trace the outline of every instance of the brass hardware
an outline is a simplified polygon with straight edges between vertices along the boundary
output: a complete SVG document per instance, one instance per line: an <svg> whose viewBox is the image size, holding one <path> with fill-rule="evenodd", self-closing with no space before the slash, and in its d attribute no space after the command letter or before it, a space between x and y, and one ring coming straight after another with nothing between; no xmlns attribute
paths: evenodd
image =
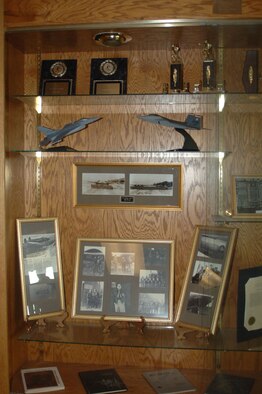
<svg viewBox="0 0 262 394"><path fill-rule="evenodd" d="M252 66L249 66L248 76L249 80L249 84L252 85L254 78L254 71Z"/></svg>

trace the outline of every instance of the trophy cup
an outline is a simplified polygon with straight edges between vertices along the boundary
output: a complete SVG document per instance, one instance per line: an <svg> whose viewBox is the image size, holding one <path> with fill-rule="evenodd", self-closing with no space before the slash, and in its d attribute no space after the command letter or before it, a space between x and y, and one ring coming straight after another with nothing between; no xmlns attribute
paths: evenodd
<svg viewBox="0 0 262 394"><path fill-rule="evenodd" d="M215 88L216 86L216 76L215 63L212 44L208 43L207 39L204 43L203 56L204 54L203 69L203 89L207 90L211 90Z"/></svg>
<svg viewBox="0 0 262 394"><path fill-rule="evenodd" d="M179 92L184 89L183 88L183 67L182 60L179 53L180 51L180 47L178 46L172 45L172 52L171 59L172 63L170 67L170 86L172 91L175 92Z"/></svg>

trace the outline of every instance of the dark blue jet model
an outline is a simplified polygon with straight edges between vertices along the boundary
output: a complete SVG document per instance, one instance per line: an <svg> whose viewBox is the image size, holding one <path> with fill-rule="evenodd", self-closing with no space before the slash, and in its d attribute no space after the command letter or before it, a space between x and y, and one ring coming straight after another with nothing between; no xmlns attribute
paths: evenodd
<svg viewBox="0 0 262 394"><path fill-rule="evenodd" d="M163 117L157 114L150 114L146 115L139 116L140 119L156 124L163 126L172 127L179 133L184 136L184 144L182 148L177 150L186 151L200 151L197 145L193 139L184 129L198 129L198 130L202 129L202 116L199 115L189 114L184 122L174 120Z"/></svg>
<svg viewBox="0 0 262 394"><path fill-rule="evenodd" d="M71 123L65 125L62 129L56 130L51 129L43 126L38 126L38 130L45 135L45 138L40 141L40 145L41 147L49 145L54 145L60 142L66 137L80 131L86 127L87 125L95 122L100 119L102 118L100 117L93 117L89 118L83 118Z"/></svg>

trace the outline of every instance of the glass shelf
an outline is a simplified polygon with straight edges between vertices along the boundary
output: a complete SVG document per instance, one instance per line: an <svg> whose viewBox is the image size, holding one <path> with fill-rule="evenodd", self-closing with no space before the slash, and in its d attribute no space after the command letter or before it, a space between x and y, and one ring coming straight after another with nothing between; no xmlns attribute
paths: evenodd
<svg viewBox="0 0 262 394"><path fill-rule="evenodd" d="M258 217L238 216L228 216L218 215L214 215L213 218L215 222L220 223L228 223L247 222L262 222L262 218L261 215Z"/></svg>
<svg viewBox="0 0 262 394"><path fill-rule="evenodd" d="M232 152L208 151L116 151L92 151L88 150L76 151L55 151L33 150L17 150L15 149L10 151L10 153L18 153L26 157L39 158L43 157L46 158L54 156L55 157L85 157L87 156L94 157L117 158L133 157L136 158L168 159L177 158L210 158L223 159L228 156Z"/></svg>
<svg viewBox="0 0 262 394"><path fill-rule="evenodd" d="M213 90L215 91L201 91L198 93L170 93L166 94L158 93L148 93L115 95L86 95L84 94L61 96L17 95L13 97L29 105L34 106L37 101L42 100L42 104L47 106L62 105L64 104L69 105L98 105L102 104L109 105L114 104L129 105L133 104L135 105L143 103L146 104L154 104L161 103L167 105L190 103L199 103L199 100L204 103L215 103L221 94L224 94L226 98L232 104L249 102L254 103L262 102L262 93L250 94L243 92L228 93L226 92Z"/></svg>
<svg viewBox="0 0 262 394"><path fill-rule="evenodd" d="M125 326L112 326L109 333L103 333L103 327L97 324L89 324L66 322L64 328L57 328L55 322L48 322L46 326L42 327L35 324L28 330L19 334L19 340L25 341L46 342L103 346L133 347L140 348L164 348L169 349L200 350L235 351L262 351L262 338L257 338L247 341L238 343L236 340L236 331L232 329L225 329L219 332L214 336L207 337L203 335L202 337L197 337L196 332L190 332L186 334L186 339L178 339L174 326L146 326L142 334L138 332L137 328L130 326L126 328Z"/></svg>
<svg viewBox="0 0 262 394"><path fill-rule="evenodd" d="M189 105L198 105L200 104L210 106L210 111L215 112L219 95L216 91L215 93L201 94L182 93L178 94L149 94L145 93L139 94L115 95L82 95L60 96L52 96L20 95L13 97L33 108L38 112L48 113L54 107L59 107L61 112L65 107L68 111L69 107L76 106L74 107L85 106L92 107L97 106L101 107L100 110L106 112L107 108L111 111L112 107L117 106L117 113L127 112L126 108L128 105L128 113L143 113L145 109L149 112L153 112L158 111L162 113L168 112L172 106Z"/></svg>
<svg viewBox="0 0 262 394"><path fill-rule="evenodd" d="M164 115L174 111L174 105L176 113L194 112L194 106L202 106L203 113L214 113L221 112L228 107L232 112L250 112L250 110L258 112L262 112L262 93L255 94L239 93L227 93L215 91L213 92L163 94L149 93L141 94L113 95L88 95L54 96L20 95L14 96L14 98L33 108L39 113L50 114L54 114L54 108L59 108L59 112L66 112L83 110L94 111L103 114L109 114L116 113L131 114L158 113Z"/></svg>

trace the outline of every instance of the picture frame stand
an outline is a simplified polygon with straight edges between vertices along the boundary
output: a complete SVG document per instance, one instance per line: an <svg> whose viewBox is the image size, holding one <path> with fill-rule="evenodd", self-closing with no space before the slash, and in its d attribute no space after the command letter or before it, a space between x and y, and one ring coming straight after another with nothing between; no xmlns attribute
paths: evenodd
<svg viewBox="0 0 262 394"><path fill-rule="evenodd" d="M146 325L146 322L144 317L142 316L139 318L142 320L138 321L134 321L130 322L126 321L118 321L106 320L106 316L102 316L100 320L101 325L103 329L103 333L106 334L110 333L111 329L111 327L116 326L120 326L123 328L129 328L135 326L137 332L142 335L144 334L144 329Z"/></svg>
<svg viewBox="0 0 262 394"><path fill-rule="evenodd" d="M41 318L36 321L36 324L40 327L45 327L48 323L49 322L55 322L57 328L64 328L65 326L65 324L64 323L68 316L68 314L69 313L65 312L61 315L56 316L47 318Z"/></svg>
<svg viewBox="0 0 262 394"><path fill-rule="evenodd" d="M186 340L188 339L187 335L193 334L196 339L208 338L210 337L210 333L205 331L197 330L194 328L179 326L175 325L175 332L178 340Z"/></svg>

